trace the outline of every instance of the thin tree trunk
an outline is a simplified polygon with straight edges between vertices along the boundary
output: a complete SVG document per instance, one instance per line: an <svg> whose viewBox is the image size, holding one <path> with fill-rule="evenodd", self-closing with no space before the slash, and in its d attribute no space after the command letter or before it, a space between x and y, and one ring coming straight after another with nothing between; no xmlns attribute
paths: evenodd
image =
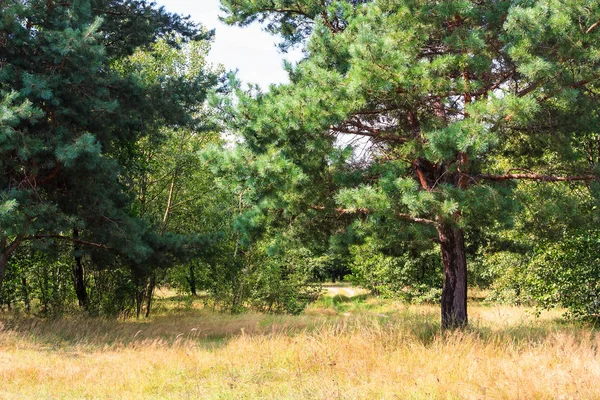
<svg viewBox="0 0 600 400"><path fill-rule="evenodd" d="M74 243L74 255L75 265L72 271L72 275L74 286L75 291L78 299L79 306L83 309L87 309L89 304L86 285L85 282L85 272L82 261L82 257L80 253L80 248L78 244ZM73 229L73 238L78 240L79 234L78 229Z"/></svg>
<svg viewBox="0 0 600 400"><path fill-rule="evenodd" d="M465 326L468 324L467 308L467 270L464 237L464 232L460 228L444 225L440 225L438 231L444 268L444 276L441 305L441 310L442 328L451 328Z"/></svg>
<svg viewBox="0 0 600 400"><path fill-rule="evenodd" d="M166 233L170 215L173 207L173 201L175 196L176 184L180 171L180 165L176 165L172 176L168 194L167 202L161 225L160 234L163 235ZM147 282L146 291L145 289L146 304L145 317L148 318L150 314L153 299L153 295L156 284L156 271L153 271ZM179 149L179 157L183 153L183 149L185 142L185 130L182 134ZM138 318L139 316L139 310L138 312Z"/></svg>
<svg viewBox="0 0 600 400"><path fill-rule="evenodd" d="M89 304L86 286L85 281L85 271L82 263L81 256L76 256L75 259L76 264L73 269L73 280L78 301L79 306L84 309L87 309Z"/></svg>
<svg viewBox="0 0 600 400"><path fill-rule="evenodd" d="M146 291L146 303L145 318L148 318L150 314L152 305L153 295L156 283L156 274L157 273L153 272L149 280Z"/></svg>
<svg viewBox="0 0 600 400"><path fill-rule="evenodd" d="M145 290L139 288L139 285L136 292L136 318L140 319L142 308L142 306L144 298Z"/></svg>
<svg viewBox="0 0 600 400"><path fill-rule="evenodd" d="M160 235L164 235L166 231L172 206L175 190L175 186L178 173L178 168L176 168L172 177L169 190L167 202L164 213L160 231ZM152 305L154 291L156 283L156 271L152 271L150 276L147 280L147 284L145 290L145 300L146 306L144 317L148 318L150 314ZM138 316L139 318L139 311Z"/></svg>
<svg viewBox="0 0 600 400"><path fill-rule="evenodd" d="M193 296L197 296L195 269L193 263L189 263L189 274L186 278L190 287L190 291Z"/></svg>
<svg viewBox="0 0 600 400"><path fill-rule="evenodd" d="M30 302L29 290L27 281L28 280L24 277L21 278L22 287L23 301L24 301L27 313L30 313L31 309Z"/></svg>

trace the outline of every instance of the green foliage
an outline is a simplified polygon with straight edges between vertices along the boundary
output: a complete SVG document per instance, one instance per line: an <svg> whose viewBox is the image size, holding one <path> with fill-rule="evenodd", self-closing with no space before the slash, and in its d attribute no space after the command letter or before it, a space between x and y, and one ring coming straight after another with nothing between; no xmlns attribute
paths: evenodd
<svg viewBox="0 0 600 400"><path fill-rule="evenodd" d="M263 93L255 88L244 93L233 75L228 83L218 79L223 69L208 66L206 59L212 33L147 1L85 0L69 3L38 0L3 4L0 14L0 287L3 304L58 316L77 300L95 315L149 314L155 286L164 283L195 294L208 294L207 301L233 313L249 309L298 314L318 294L317 280L340 277L350 268L353 281L385 296L398 296L412 302L437 300L442 279L437 243L442 245L446 273L464 266L465 252L470 264L469 282L492 289L497 300L567 306L573 315L597 317L597 246L599 139L600 6L575 0L508 1L350 0L223 0L224 21L242 26L257 21L282 38L281 48L303 45L305 59L289 68L290 82ZM238 143L233 147L220 136L225 130ZM454 298L442 304L460 304L462 299ZM232 89L237 96L220 96Z"/></svg>
<svg viewBox="0 0 600 400"><path fill-rule="evenodd" d="M326 21L337 29L342 30L346 23L346 16L353 11L355 7L370 0L329 1L308 0L304 1L286 0L268 0L248 1L224 0L220 2L224 10L228 15L223 19L227 23L245 26L255 21L265 23L265 29L271 33L281 35L285 41L279 46L284 49L300 43L309 36L314 26L314 20L321 15L326 15Z"/></svg>
<svg viewBox="0 0 600 400"><path fill-rule="evenodd" d="M67 305L73 293L52 289L53 285L68 286L74 265L79 265L79 283L88 285L78 292L82 306L87 307L83 294L87 292L95 303L88 310L97 314L125 312L131 305L118 299L126 293L140 305L140 286L145 287L144 279L161 266L183 261L191 254L198 254L207 241L202 238L178 236L156 226L153 216L133 212L135 189L131 182L141 143L145 141L157 146L166 142L164 132L199 127L202 123L199 114L210 90L218 83L216 73L207 69L204 57L212 34L187 20L145 1L87 0L70 3L37 0L4 4L0 10L0 97L0 184L4 189L0 197L0 288L8 265L13 279L25 278L28 271L24 264L30 263L30 269L41 264L31 253L16 270L11 265L11 257L19 247L29 243L38 247L39 257L48 257L48 269L40 269L37 275L52 276L45 292L60 293L61 300ZM54 254L50 252L59 242L66 245ZM109 279L123 279L123 285L108 283Z"/></svg>
<svg viewBox="0 0 600 400"><path fill-rule="evenodd" d="M387 297L397 297L411 303L434 302L439 302L441 293L439 289L442 278L440 273L439 256L438 252L432 248L420 251L406 247L397 249L391 254L384 244L369 239L364 244L352 246L350 249L352 260L350 281L363 287L370 289L373 293Z"/></svg>
<svg viewBox="0 0 600 400"><path fill-rule="evenodd" d="M263 256L261 262L257 260L254 270L247 276L249 288L249 301L253 309L268 312L280 312L292 314L298 314L303 311L307 304L316 299L321 289L320 285L312 282L316 265L315 258L307 248L290 249L280 256Z"/></svg>
<svg viewBox="0 0 600 400"><path fill-rule="evenodd" d="M582 190L577 186L555 186L521 183L514 193L526 205L519 214L512 229L490 233L494 240L482 236L476 270L484 286L489 285L492 290L489 300L518 304L537 305L541 308L567 307L571 316L580 317L595 317L593 286L589 282L594 273L595 263L593 255L598 217L596 211L597 199L591 190Z"/></svg>
<svg viewBox="0 0 600 400"><path fill-rule="evenodd" d="M12 258L6 276L6 282L2 289L2 303L11 308L46 317L57 317L73 309L75 294L71 283L72 271L68 254L61 251L57 248L37 248L29 245L21 247Z"/></svg>
<svg viewBox="0 0 600 400"><path fill-rule="evenodd" d="M525 285L528 292L542 307L547 308L559 305L567 308L571 316L597 319L600 315L600 287L598 279L600 275L600 268L598 232L594 230L585 233L566 237L561 242L543 246L541 250L531 262L527 271Z"/></svg>
<svg viewBox="0 0 600 400"><path fill-rule="evenodd" d="M198 289L206 291L208 295L206 302L219 309L233 313L237 313L249 310L271 313L278 313L297 314L303 311L307 303L316 299L320 290L320 285L314 282L314 276L318 263L307 249L300 249L290 250L278 255L273 255L264 241L255 243L245 250L238 249L238 253L220 260L216 258L211 259L202 274L198 274L196 284Z"/></svg>
<svg viewBox="0 0 600 400"><path fill-rule="evenodd" d="M131 269L110 267L89 271L87 285L89 291L90 303L87 311L91 316L128 317L134 316L136 311L136 298L139 288L134 280Z"/></svg>
<svg viewBox="0 0 600 400"><path fill-rule="evenodd" d="M583 175L591 181L597 172L597 158L591 149L598 140L598 76L600 57L597 23L600 13L598 6L576 1L464 1L434 2L426 0L326 1L278 1L224 0L225 22L242 25L258 20L264 22L267 30L282 37L284 46L302 43L307 58L290 68L291 84L271 88L268 93L240 93L239 108L232 113L232 127L239 130L256 158L276 153L289 168L301 170L310 186L277 185L278 192L260 192L256 202L270 205L273 198L294 197L293 213L285 202L277 204L282 214L300 215L298 205L347 219L336 231L352 226L357 228L360 239L371 236L387 244L369 249L355 248L357 276L374 286L385 275L385 283L397 282L396 291L407 286L408 266L417 258L411 250L431 252L430 246L398 246L398 242L436 241L452 229L458 233L444 259L446 268L456 268L469 250L470 261L499 251L490 249L492 239L515 226L515 214L528 212L528 187L514 183L525 178L542 183L550 176ZM572 210L560 196L551 196L556 202L545 201L533 214L552 213L557 226L547 219L554 232ZM501 274L486 259L475 272L481 284L488 285ZM581 202L579 216L587 214L593 202ZM443 304L466 303L466 298L453 298ZM535 222L528 215L517 223ZM464 235L470 241L465 248L460 238ZM459 293L449 287L448 296ZM484 236L484 230L496 231ZM396 245L400 250L388 253Z"/></svg>
<svg viewBox="0 0 600 400"><path fill-rule="evenodd" d="M504 303L514 305L522 305L520 304L534 305L536 301L528 289L527 284L527 272L531 265L532 252L531 251L521 253L506 251L499 252L488 256L483 263L483 272L479 275L487 275L486 280L491 286L492 290L486 301Z"/></svg>

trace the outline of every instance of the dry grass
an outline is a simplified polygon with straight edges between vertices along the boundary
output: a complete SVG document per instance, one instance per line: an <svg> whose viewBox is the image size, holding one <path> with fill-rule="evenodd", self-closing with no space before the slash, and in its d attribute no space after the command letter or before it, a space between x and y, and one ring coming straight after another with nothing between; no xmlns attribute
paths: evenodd
<svg viewBox="0 0 600 400"><path fill-rule="evenodd" d="M207 399L418 399L441 398L491 399L502 398L540 399L558 398L571 399L600 398L600 357L597 351L600 339L591 328L561 320L559 312L546 313L537 319L522 308L472 304L470 310L471 328L463 331L440 332L437 306L407 306L397 303L370 299L360 302L346 302L330 308L326 302L312 306L305 315L279 317L249 314L238 316L219 315L192 307L178 309L144 322L77 318L50 321L3 316L4 325L0 335L0 399L40 398Z"/></svg>

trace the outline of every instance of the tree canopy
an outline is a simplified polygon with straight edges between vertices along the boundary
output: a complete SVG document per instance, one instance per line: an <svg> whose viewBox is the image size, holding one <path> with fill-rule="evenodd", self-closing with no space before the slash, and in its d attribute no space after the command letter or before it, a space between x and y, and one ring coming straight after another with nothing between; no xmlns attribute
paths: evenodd
<svg viewBox="0 0 600 400"><path fill-rule="evenodd" d="M8 259L22 242L68 241L80 248L107 250L124 257L128 262L139 263L151 256L157 243L152 237L151 226L130 212L132 198L121 175L125 162L140 139L155 134L158 126L184 127L194 122L190 112L205 100L207 91L216 84L216 76L200 71L192 77L162 75L160 79L149 80L142 77L139 70L121 68L136 49L148 49L160 39L169 46L177 47L188 41L207 41L213 34L188 20L145 1L91 1L61 2L40 0L36 1L2 1L0 11L0 92L2 96L0 166L0 183L3 188L0 201L0 286L4 275Z"/></svg>
<svg viewBox="0 0 600 400"><path fill-rule="evenodd" d="M305 209L357 215L388 223L421 225L430 239L440 244L445 273L442 297L442 325L450 326L467 324L467 280L465 231L511 223L511 212L520 206L512 192L516 181L559 182L585 182L593 192L597 184L596 156L590 160L586 152L588 138L598 141L598 82L600 62L598 6L574 1L454 1L446 2L387 0L363 2L343 1L263 1L225 0L226 21L243 25L257 19L268 23L267 29L280 35L288 45L302 41L307 57L291 71L291 83L241 100L237 126L254 152L264 153L279 149L279 154L316 180L328 174L333 185L323 191L311 190L315 181L308 179L302 197ZM354 156L349 155L340 163L340 148L356 141Z"/></svg>
<svg viewBox="0 0 600 400"><path fill-rule="evenodd" d="M296 313L319 294L319 280L345 276L381 295L399 295L409 301L441 301L441 325L445 328L467 325L467 283L493 288L492 296L547 306L563 304L575 315L600 316L600 289L595 285L600 153L600 4L579 1L451 0L221 0L224 22L244 26L259 21L268 32L279 36L281 50L301 46L305 59L287 68L291 82L260 91L255 85L245 91L232 73L225 79L223 68L206 62L214 32L144 0L0 1L0 305L21 300L28 310L34 293L46 314L71 302L97 314L150 314L154 288L163 283L196 295L204 290L213 305L235 313L250 308L263 311ZM73 280L67 291L63 280Z"/></svg>

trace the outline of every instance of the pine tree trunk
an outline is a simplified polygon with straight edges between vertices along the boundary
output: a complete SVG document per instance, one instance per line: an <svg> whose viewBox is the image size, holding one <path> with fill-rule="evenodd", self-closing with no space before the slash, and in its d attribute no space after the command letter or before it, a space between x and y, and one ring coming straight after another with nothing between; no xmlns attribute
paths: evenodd
<svg viewBox="0 0 600 400"><path fill-rule="evenodd" d="M144 302L144 296L146 291L145 288L140 288L140 285L136 285L137 287L135 301L136 299L136 318L139 319L141 315L143 300Z"/></svg>
<svg viewBox="0 0 600 400"><path fill-rule="evenodd" d="M195 273L195 269L192 263L190 263L189 268L189 274L186 278L190 287L190 291L193 296L197 296L196 281Z"/></svg>
<svg viewBox="0 0 600 400"><path fill-rule="evenodd" d="M24 277L21 278L22 289L23 299L27 313L30 313L31 309L31 305L28 285L27 281L28 280Z"/></svg>
<svg viewBox="0 0 600 400"><path fill-rule="evenodd" d="M146 289L146 305L145 318L148 318L150 314L151 310L152 303L154 290L156 285L156 278L155 273L152 273L151 277L149 278L148 283Z"/></svg>
<svg viewBox="0 0 600 400"><path fill-rule="evenodd" d="M81 258L80 256L75 256L75 266L73 269L73 279L75 291L78 299L78 303L81 308L87 309L88 305L88 297L85 282L84 270Z"/></svg>
<svg viewBox="0 0 600 400"><path fill-rule="evenodd" d="M442 329L465 326L468 324L467 309L467 271L464 238L464 232L460 228L442 225L438 228L438 232L440 243L444 268L444 276L441 305Z"/></svg>
<svg viewBox="0 0 600 400"><path fill-rule="evenodd" d="M73 267L72 274L75 292L77 296L79 305L84 310L88 308L88 298L86 286L85 281L85 274L81 256L79 253L80 247L76 244L74 245L75 257L74 255L75 262L75 266ZM77 229L73 229L73 238L76 239L79 237L79 233Z"/></svg>

